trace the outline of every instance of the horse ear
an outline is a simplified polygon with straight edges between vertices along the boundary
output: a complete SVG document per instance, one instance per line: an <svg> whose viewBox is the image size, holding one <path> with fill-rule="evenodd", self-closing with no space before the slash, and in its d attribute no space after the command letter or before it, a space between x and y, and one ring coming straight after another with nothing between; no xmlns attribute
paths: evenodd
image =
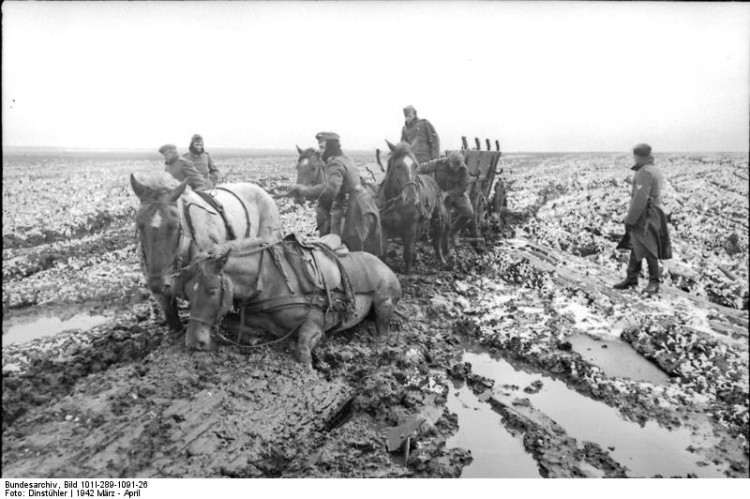
<svg viewBox="0 0 750 499"><path fill-rule="evenodd" d="M171 194L170 195L170 202L176 202L179 197L183 194L188 184L187 180L184 180L179 186L172 190Z"/></svg>
<svg viewBox="0 0 750 499"><path fill-rule="evenodd" d="M133 174L131 172L130 179L131 186L134 192L139 199L142 198L145 193L146 189L146 187L136 180Z"/></svg>
<svg viewBox="0 0 750 499"><path fill-rule="evenodd" d="M396 146L388 141L387 139L386 142L389 148L392 152L396 149Z"/></svg>
<svg viewBox="0 0 750 499"><path fill-rule="evenodd" d="M297 145L295 146L297 150L299 155L302 155L304 151Z"/></svg>

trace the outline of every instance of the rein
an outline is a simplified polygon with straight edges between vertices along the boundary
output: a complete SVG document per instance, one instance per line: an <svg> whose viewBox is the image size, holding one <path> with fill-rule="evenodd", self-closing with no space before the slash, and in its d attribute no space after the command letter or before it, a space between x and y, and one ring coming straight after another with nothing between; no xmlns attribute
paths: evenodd
<svg viewBox="0 0 750 499"><path fill-rule="evenodd" d="M418 181L410 181L403 184L398 194L392 197L386 201L382 208L379 209L380 213L386 213L394 209L399 201L405 201L405 192L404 192L406 188L413 185L416 190L415 202L414 204L415 206L419 204L420 185Z"/></svg>

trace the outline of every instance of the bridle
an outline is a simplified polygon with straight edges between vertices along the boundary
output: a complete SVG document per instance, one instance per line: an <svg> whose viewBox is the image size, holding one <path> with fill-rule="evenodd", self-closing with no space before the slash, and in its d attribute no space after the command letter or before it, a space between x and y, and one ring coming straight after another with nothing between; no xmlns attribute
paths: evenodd
<svg viewBox="0 0 750 499"><path fill-rule="evenodd" d="M231 306L231 296L230 299L230 305L225 304L226 290L225 279L229 279L222 272L219 276L220 283L219 310L217 313L217 317L212 323L198 317L193 317L192 312L189 318L189 322L196 322L204 325L211 329L215 326L220 327L224 317ZM193 265L209 259L207 258L191 264Z"/></svg>
<svg viewBox="0 0 750 499"><path fill-rule="evenodd" d="M379 210L381 214L386 213L395 208L400 201L406 203L406 191L407 187L413 186L415 193L415 199L414 204L415 206L419 204L419 193L420 185L417 179L411 180L412 176L409 167L407 167L409 174L409 180L403 184L396 195L386 200L384 204ZM382 187L384 188L386 184L390 179L387 177L384 181ZM389 164L388 171L392 171L392 168ZM415 178L417 178L415 172Z"/></svg>
<svg viewBox="0 0 750 499"><path fill-rule="evenodd" d="M169 273L172 278L179 274L183 261L182 254L185 252L190 260L190 251L195 241L195 234L186 216L180 218L180 222L178 226L178 236L177 241L176 256L169 269ZM141 256L145 265L147 278L154 277L159 277L159 274L153 274L148 271L148 261L143 243L141 243ZM177 202L173 203L161 202L150 202L148 203L142 203L140 207L157 206L171 206L179 209ZM188 223L188 229L190 229L190 236L186 236L186 231L183 226L184 223ZM140 229L136 225L136 237L142 235ZM187 243L183 250L183 242Z"/></svg>

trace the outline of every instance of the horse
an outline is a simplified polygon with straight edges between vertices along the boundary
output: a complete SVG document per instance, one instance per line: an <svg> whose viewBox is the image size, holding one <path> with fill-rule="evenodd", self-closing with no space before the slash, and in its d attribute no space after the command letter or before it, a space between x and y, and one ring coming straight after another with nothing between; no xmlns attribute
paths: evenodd
<svg viewBox="0 0 750 499"><path fill-rule="evenodd" d="M427 221L431 223L432 240L436 258L441 266L447 267L446 257L451 237L450 218L437 182L430 176L415 173L419 163L407 143L395 145L386 140L391 153L388 159L385 178L380 186L377 198L380 207L381 221L385 237L400 237L404 247L403 256L406 274L410 273L414 261L416 243L421 226Z"/></svg>
<svg viewBox="0 0 750 499"><path fill-rule="evenodd" d="M211 330L231 308L233 303L244 312L239 332L248 326L262 329L279 338L283 338L297 331L297 359L308 367L312 367L312 351L325 333L343 331L361 323L370 311L374 313L376 329L381 337L390 333L390 322L401 295L401 287L397 276L378 257L366 252L346 251L337 235L330 235L319 239L317 243L301 243L288 236L285 240L271 242L261 238L227 242L217 247L214 253L198 255L175 281L176 293L185 293L190 300L190 316L186 338L188 349L212 350Z"/></svg>
<svg viewBox="0 0 750 499"><path fill-rule="evenodd" d="M175 298L171 293L171 282L173 275L197 253L208 250L215 245L230 239L229 229L216 209L184 182L178 185L176 180L166 173L158 172L141 183L131 173L130 182L133 190L140 201L136 214L136 229L141 247L142 267L149 289L164 313L169 328L174 331L182 330ZM244 182L224 185L211 191L213 197L220 202L227 220L237 237L281 237L281 221L277 206L269 194L255 184Z"/></svg>
<svg viewBox="0 0 750 499"><path fill-rule="evenodd" d="M317 189L309 191L304 195L298 193L293 200L300 205L306 200L316 200L325 187L327 179L325 169L325 165L318 150L314 148L308 148L304 150L297 146L296 147L299 154L296 167L297 173L297 179L295 183L306 186L313 186Z"/></svg>
<svg viewBox="0 0 750 499"><path fill-rule="evenodd" d="M329 210L319 203L316 208L316 223L321 236L332 232L340 235L351 250L356 251L366 250L378 255L381 251L381 242L378 211L374 201L377 192L378 186L360 176L360 180L363 190L358 190L356 194L350 195L348 209L350 216L344 219L345 213L340 209ZM295 195L295 202L301 204L306 200L317 200L325 189L327 182L326 168L319 151L313 148L303 150L296 146L299 155L297 163L297 184L304 186L303 190L297 190Z"/></svg>

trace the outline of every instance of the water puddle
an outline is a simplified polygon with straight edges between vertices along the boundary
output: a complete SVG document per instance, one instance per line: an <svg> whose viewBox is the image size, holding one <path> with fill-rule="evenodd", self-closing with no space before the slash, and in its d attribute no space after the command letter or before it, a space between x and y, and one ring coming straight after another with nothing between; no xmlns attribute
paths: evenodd
<svg viewBox="0 0 750 499"><path fill-rule="evenodd" d="M586 360L602 369L605 374L610 377L623 377L638 381L644 381L659 386L667 386L671 380L667 374L643 357L627 343L619 339L607 337L603 338L594 337L584 334L578 334L569 338L573 350L578 353Z"/></svg>
<svg viewBox="0 0 750 499"><path fill-rule="evenodd" d="M651 421L643 427L636 423L625 420L617 410L603 403L588 398L567 387L563 382L549 377L517 370L505 360L492 358L488 353L465 352L462 361L471 363L473 373L495 380L495 391L509 392L520 398L528 398L533 406L561 425L580 444L584 441L596 442L604 449L608 449L612 457L630 470L629 476L640 477L650 477L659 474L665 477L682 476L692 473L699 477L725 477L721 469L712 463L701 462L701 457L688 451L689 446L712 448L718 443L709 430L695 435L689 429L681 428L670 431ZM465 430L474 434L474 438L480 441L487 439L487 424L469 425ZM544 384L537 393L526 393L522 389L539 380ZM502 385L516 385L518 389L506 387Z"/></svg>
<svg viewBox="0 0 750 499"><path fill-rule="evenodd" d="M2 340L3 345L28 342L35 339L52 336L61 332L74 329L79 330L88 330L106 321L110 318L100 315L93 315L83 312L64 319L56 316L46 317L26 317L25 321L20 318L14 318L3 322L2 329L3 333Z"/></svg>
<svg viewBox="0 0 750 499"><path fill-rule="evenodd" d="M451 389L447 397L447 408L458 416L458 432L446 442L448 448L460 447L471 450L473 461L462 469L461 478L540 478L540 474L535 460L525 451L521 439L510 434L502 424L502 416L495 412L488 403L480 401L470 388L461 382L460 387Z"/></svg>

